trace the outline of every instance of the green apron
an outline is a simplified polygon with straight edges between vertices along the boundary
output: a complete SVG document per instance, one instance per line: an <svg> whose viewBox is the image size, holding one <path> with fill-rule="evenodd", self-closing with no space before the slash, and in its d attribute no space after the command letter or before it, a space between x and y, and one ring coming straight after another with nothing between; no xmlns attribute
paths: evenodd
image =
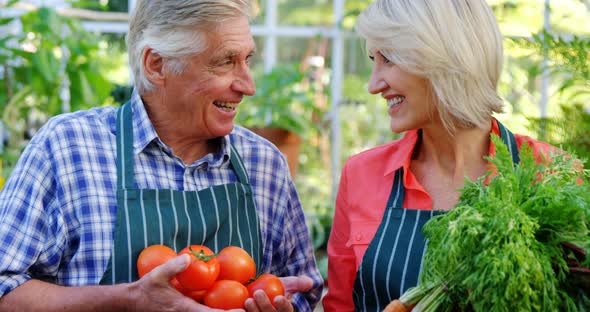
<svg viewBox="0 0 590 312"><path fill-rule="evenodd" d="M127 103L117 110L117 217L114 229L114 240L109 263L100 283L105 285L135 281L139 278L136 264L138 255L145 247L155 244L162 244L170 247L177 252L188 245L205 245L217 252L229 245L240 246L250 254L257 265L257 271L260 272L262 257L262 246L258 219L252 192L248 177L241 159L235 148L231 145L230 162L239 182L215 186L197 191L182 191L162 189L139 189L135 187L134 173L132 113L131 104Z"/></svg>
<svg viewBox="0 0 590 312"><path fill-rule="evenodd" d="M392 188L382 220L374 237L367 248L357 272L352 295L356 311L382 311L388 303L398 298L408 289L417 285L419 276L422 266L422 260L426 247L426 242L421 230L424 224L434 216L444 211L426 210L420 210L403 207L405 189L403 183L403 167L395 172ZM507 145L513 161L516 165L520 161L516 142L512 133L499 122L498 123L502 141Z"/></svg>

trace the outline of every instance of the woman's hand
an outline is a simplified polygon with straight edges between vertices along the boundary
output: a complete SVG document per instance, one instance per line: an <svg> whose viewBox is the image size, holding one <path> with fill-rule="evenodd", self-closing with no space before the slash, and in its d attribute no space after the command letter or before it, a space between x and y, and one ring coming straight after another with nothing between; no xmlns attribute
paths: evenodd
<svg viewBox="0 0 590 312"><path fill-rule="evenodd" d="M271 303L267 295L261 290L254 291L254 299L250 298L246 301L245 305L247 312L293 312L294 310L292 303L291 305L290 298L296 293L309 291L313 286L313 280L306 276L292 276L280 278L285 290L285 296L278 296L274 298L274 307Z"/></svg>

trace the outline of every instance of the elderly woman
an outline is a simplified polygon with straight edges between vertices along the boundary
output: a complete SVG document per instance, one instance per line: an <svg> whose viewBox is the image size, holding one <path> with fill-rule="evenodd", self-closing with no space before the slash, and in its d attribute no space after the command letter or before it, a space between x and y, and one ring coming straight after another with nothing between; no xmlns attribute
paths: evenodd
<svg viewBox="0 0 590 312"><path fill-rule="evenodd" d="M251 2L247 0L139 0L130 21L128 37L129 59L135 82L135 91L130 101L119 108L103 107L58 116L52 119L38 132L22 155L0 195L0 311L213 311L175 290L168 282L189 265L189 256L175 257L139 279L136 264L139 252L149 245L164 244L178 252L188 245L205 245L218 252L226 246L241 246L254 258L258 273L272 273L282 278L286 295L275 297L273 303L260 289L242 307L249 311L311 311L319 299L323 282L316 266L303 211L284 157L271 143L234 123L237 107L244 96L254 95L255 87L250 70L250 60L256 49L250 30Z"/></svg>
<svg viewBox="0 0 590 312"><path fill-rule="evenodd" d="M551 147L528 137L513 134L492 116L502 110L502 100L497 93L497 86L502 68L502 37L493 13L484 0L377 0L362 12L358 19L357 31L365 38L371 59L374 63L368 89L370 93L380 95L386 100L391 130L396 133L405 133L402 138L351 157L344 167L337 196L334 222L328 245L329 264L328 275L329 290L323 301L326 311L379 311L409 288L417 284L426 243L421 232L422 227L433 215L454 208L466 177L473 180L484 175L488 169L484 156L495 153L490 134L498 134L512 151L513 161L518 162L518 149L524 144L531 145L537 154Z"/></svg>

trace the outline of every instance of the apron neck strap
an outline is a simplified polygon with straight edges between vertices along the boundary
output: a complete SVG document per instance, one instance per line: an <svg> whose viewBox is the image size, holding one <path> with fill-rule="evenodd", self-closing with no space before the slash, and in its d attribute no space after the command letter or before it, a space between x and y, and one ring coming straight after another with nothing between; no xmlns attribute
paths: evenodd
<svg viewBox="0 0 590 312"><path fill-rule="evenodd" d="M511 154L513 162L515 165L519 164L520 160L518 152L518 149L515 138L512 132L506 128L503 124L496 120L499 129L501 140L502 138L503 143L507 145L508 149Z"/></svg>
<svg viewBox="0 0 590 312"><path fill-rule="evenodd" d="M403 208L403 202L405 194L405 188L403 184L403 165L394 173L393 185L388 200L386 208L388 209L392 208L395 209L399 209Z"/></svg>
<svg viewBox="0 0 590 312"><path fill-rule="evenodd" d="M128 189L133 188L135 183L134 178L134 166L133 143L132 114L131 102L127 102L118 109L117 116L117 132L116 136L117 146L117 189Z"/></svg>
<svg viewBox="0 0 590 312"><path fill-rule="evenodd" d="M248 185L249 185L249 180L245 167L241 158L239 154L233 144L232 142L230 145L231 148L230 153L230 162L238 178L238 181L243 184Z"/></svg>

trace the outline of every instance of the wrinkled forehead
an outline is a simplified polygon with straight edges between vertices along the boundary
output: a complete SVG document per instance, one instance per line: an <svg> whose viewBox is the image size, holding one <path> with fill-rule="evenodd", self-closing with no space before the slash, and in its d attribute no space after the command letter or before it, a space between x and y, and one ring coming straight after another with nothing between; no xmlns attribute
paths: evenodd
<svg viewBox="0 0 590 312"><path fill-rule="evenodd" d="M208 46L208 53L216 52L221 54L226 57L230 57L245 54L250 54L254 52L256 48L255 42L252 35L249 24L249 19L244 16L231 19L221 23L218 23L208 31L205 34Z"/></svg>

